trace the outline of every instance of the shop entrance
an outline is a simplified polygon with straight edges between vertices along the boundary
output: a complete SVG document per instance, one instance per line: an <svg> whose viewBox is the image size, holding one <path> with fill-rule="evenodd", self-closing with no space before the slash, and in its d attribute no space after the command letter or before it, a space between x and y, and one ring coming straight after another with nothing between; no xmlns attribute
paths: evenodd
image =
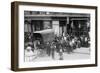
<svg viewBox="0 0 100 73"><path fill-rule="evenodd" d="M66 33L66 29L67 25L66 27L66 21L62 20L59 21L60 34L62 36L64 36Z"/></svg>

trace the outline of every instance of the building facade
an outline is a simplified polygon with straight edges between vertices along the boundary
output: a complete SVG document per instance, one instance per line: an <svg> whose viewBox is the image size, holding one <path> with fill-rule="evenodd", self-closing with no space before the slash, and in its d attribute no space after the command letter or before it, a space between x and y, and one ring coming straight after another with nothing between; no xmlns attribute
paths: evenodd
<svg viewBox="0 0 100 73"><path fill-rule="evenodd" d="M89 35L90 29L90 14L70 13L65 13L55 12L51 12L35 11L24 11L24 27L25 27L24 29L25 35L29 37L31 35L28 33L33 33L37 31L43 31L41 30L51 29L53 30L55 35L58 36L62 36L67 34L72 35L78 36L85 35Z"/></svg>

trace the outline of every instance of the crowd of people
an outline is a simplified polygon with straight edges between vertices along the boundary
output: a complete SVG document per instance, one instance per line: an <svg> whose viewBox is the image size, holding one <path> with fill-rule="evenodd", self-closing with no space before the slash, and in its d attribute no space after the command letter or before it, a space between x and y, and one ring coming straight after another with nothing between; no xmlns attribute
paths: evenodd
<svg viewBox="0 0 100 73"><path fill-rule="evenodd" d="M33 52L33 54L35 50L38 50L39 54L41 55L45 53L45 55L49 56L53 59L55 59L55 53L58 53L59 57L59 60L63 60L63 54L66 53L70 54L74 52L73 51L77 48L79 48L83 47L84 44L86 46L84 47L89 47L89 43L90 39L88 36L82 35L80 37L70 34L72 35L67 34L66 35L62 36L64 35L57 37L59 36L55 36L54 40L45 42L42 41L42 43L40 40L36 40L34 44L34 46L33 48L31 44L31 48L33 49L31 49Z"/></svg>

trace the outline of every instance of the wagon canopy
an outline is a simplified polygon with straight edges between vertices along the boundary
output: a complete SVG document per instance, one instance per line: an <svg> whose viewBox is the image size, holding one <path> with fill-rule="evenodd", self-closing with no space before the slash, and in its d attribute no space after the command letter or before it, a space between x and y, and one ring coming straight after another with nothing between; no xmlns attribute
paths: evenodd
<svg viewBox="0 0 100 73"><path fill-rule="evenodd" d="M47 30L37 31L33 33L35 38L37 38L41 37L41 40L44 42L53 41L55 39L54 30L52 29L45 29Z"/></svg>

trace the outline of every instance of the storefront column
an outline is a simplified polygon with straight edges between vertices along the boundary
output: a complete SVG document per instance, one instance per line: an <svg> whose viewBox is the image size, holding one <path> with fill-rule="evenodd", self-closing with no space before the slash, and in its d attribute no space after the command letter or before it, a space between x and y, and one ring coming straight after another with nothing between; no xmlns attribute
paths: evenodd
<svg viewBox="0 0 100 73"><path fill-rule="evenodd" d="M68 16L66 20L67 21L66 24L66 34L67 32L67 26L69 23L70 21Z"/></svg>
<svg viewBox="0 0 100 73"><path fill-rule="evenodd" d="M52 27L54 30L55 35L59 36L59 29L60 31L59 26L59 21L52 21Z"/></svg>

